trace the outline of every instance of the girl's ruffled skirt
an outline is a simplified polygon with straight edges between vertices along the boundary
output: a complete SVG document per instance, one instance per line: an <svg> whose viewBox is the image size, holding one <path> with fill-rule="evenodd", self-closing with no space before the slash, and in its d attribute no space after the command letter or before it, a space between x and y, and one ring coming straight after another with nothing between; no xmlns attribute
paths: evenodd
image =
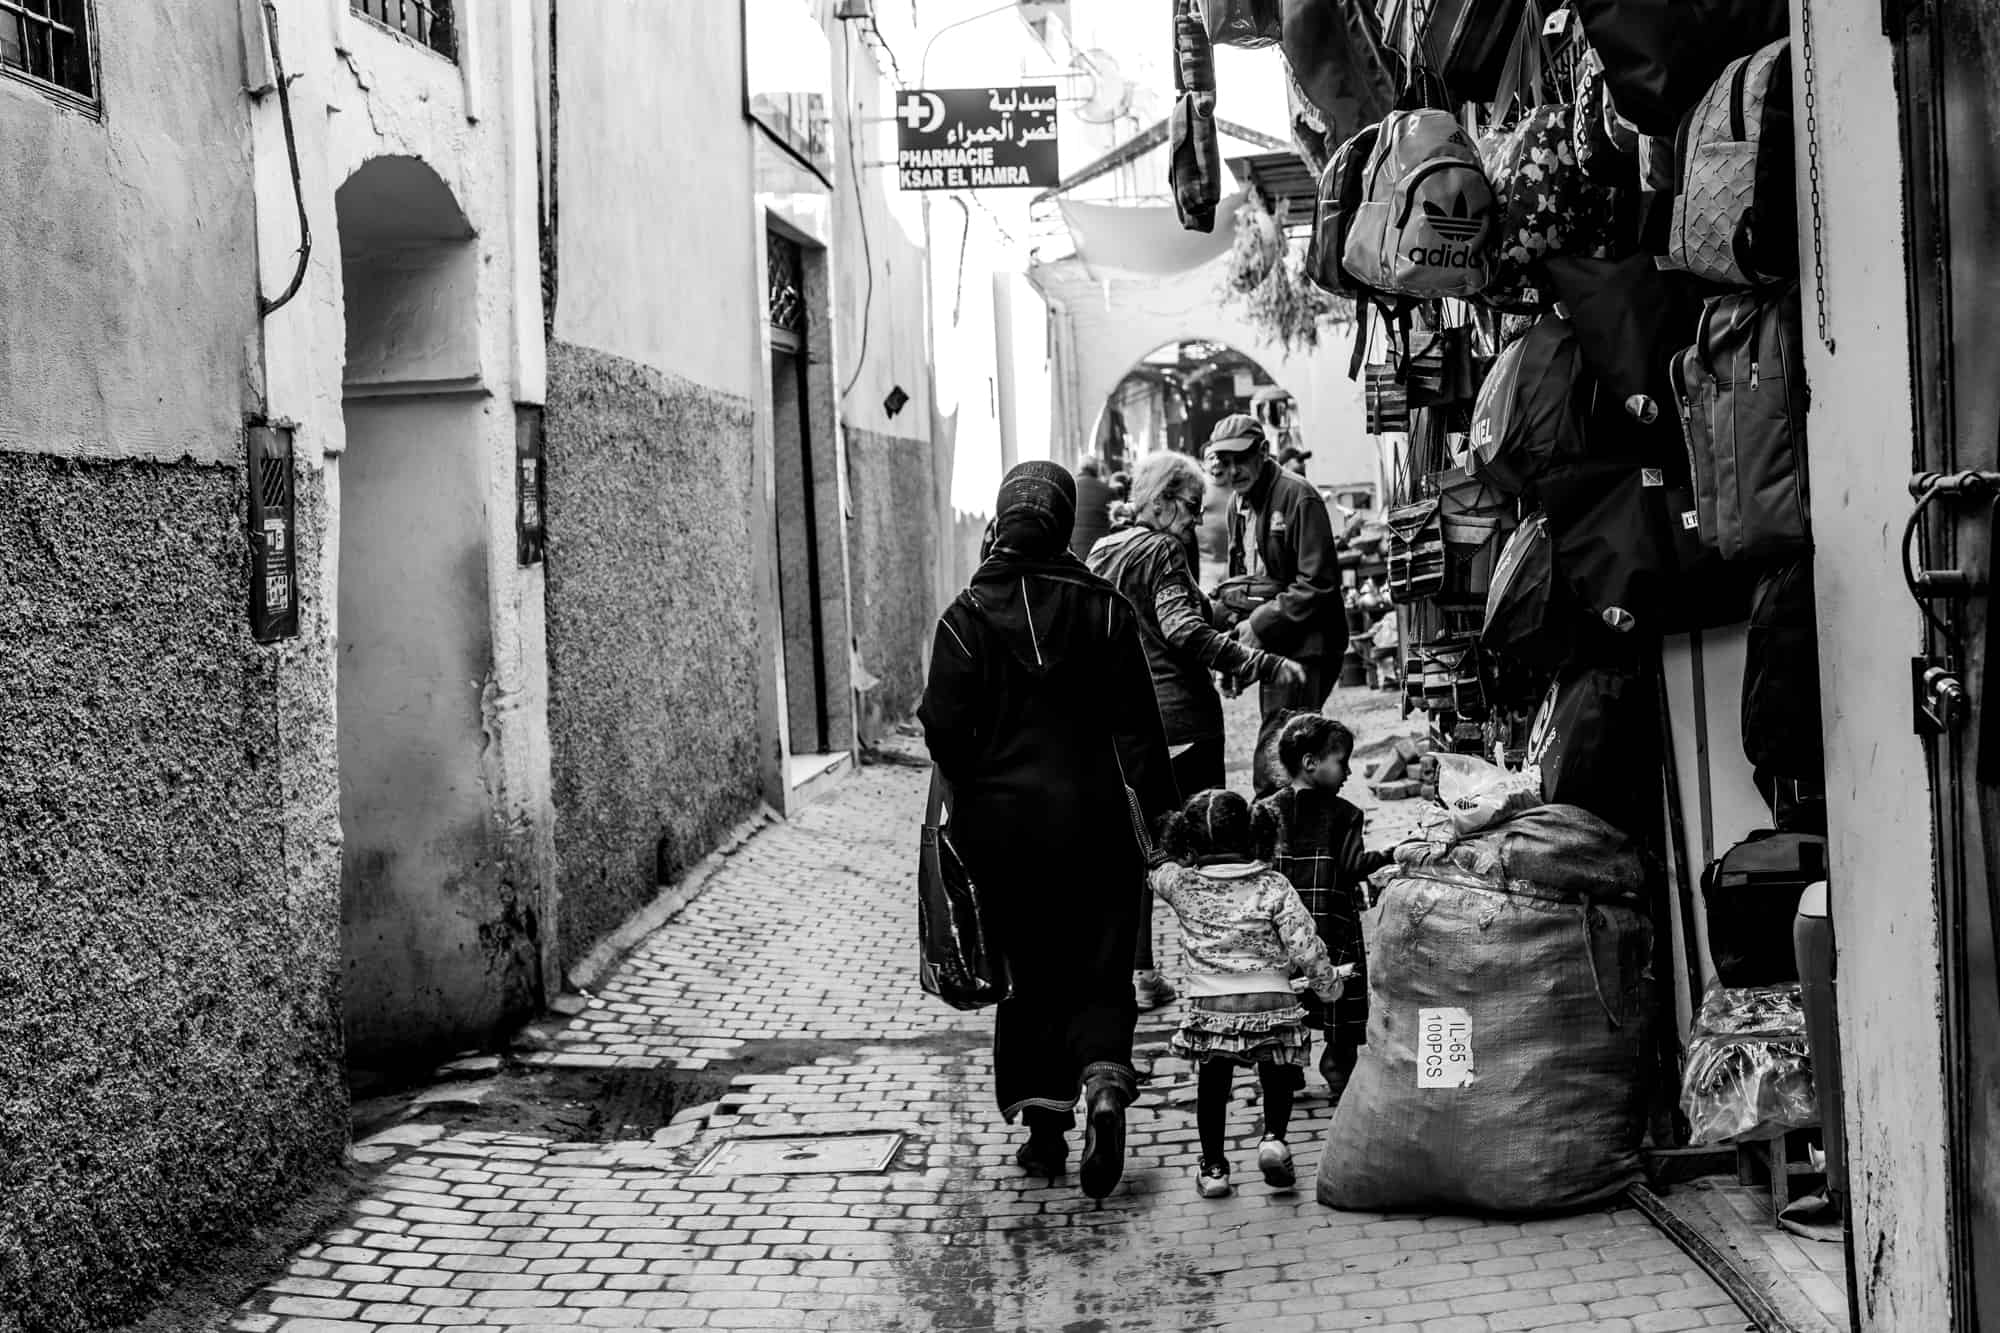
<svg viewBox="0 0 2000 1333"><path fill-rule="evenodd" d="M1215 1012L1188 1004L1182 1024L1170 1040L1171 1053L1195 1063L1216 1059L1229 1059L1247 1065L1268 1062L1308 1067L1312 1042L1304 1008L1299 1005L1256 1012Z"/></svg>

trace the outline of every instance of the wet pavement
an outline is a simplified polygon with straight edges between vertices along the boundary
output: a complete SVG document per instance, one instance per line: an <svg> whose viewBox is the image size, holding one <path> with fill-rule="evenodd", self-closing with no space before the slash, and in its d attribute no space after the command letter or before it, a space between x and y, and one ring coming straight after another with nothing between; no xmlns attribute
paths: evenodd
<svg viewBox="0 0 2000 1333"><path fill-rule="evenodd" d="M365 1333L416 1326L499 1330L653 1328L867 1330L877 1333L1227 1329L1264 1333L1367 1328L1413 1333L1744 1327L1728 1297L1636 1212L1615 1209L1529 1222L1341 1213L1318 1206L1309 1189L1328 1110L1316 1075L1292 1127L1303 1189L1272 1192L1254 1171L1256 1110L1240 1102L1232 1115L1236 1195L1217 1202L1195 1196L1192 1073L1164 1052L1173 1009L1142 1016L1138 1062L1147 1084L1132 1114L1126 1181L1100 1211L1065 1182L1025 1178L1011 1160L1017 1136L993 1112L985 1049L991 1019L950 1010L915 988L913 867L925 775L919 766L869 765L796 820L767 829L733 854L684 913L653 935L575 1015L531 1028L513 1059L542 1072L621 1071L705 1082L716 1098L644 1137L565 1143L541 1134L407 1122L356 1145L380 1173L343 1223L298 1251L284 1274L220 1326L243 1333ZM888 1132L903 1136L886 1171L792 1175L700 1173L726 1139ZM1364 743L1394 724L1386 697L1342 690L1330 710L1356 720ZM1371 813L1371 843L1389 843L1416 815L1413 801ZM1373 805L1358 777L1349 795Z"/></svg>

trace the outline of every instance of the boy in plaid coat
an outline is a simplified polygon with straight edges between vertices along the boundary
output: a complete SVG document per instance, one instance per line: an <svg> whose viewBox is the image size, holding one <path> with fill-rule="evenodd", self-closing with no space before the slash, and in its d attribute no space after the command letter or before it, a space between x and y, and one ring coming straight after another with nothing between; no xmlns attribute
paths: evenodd
<svg viewBox="0 0 2000 1333"><path fill-rule="evenodd" d="M1276 749L1291 783L1258 803L1276 816L1278 839L1271 866L1291 882L1310 913L1335 965L1353 964L1357 981L1365 977L1365 958L1359 916L1366 904L1363 880L1394 860L1390 853L1367 851L1363 839L1364 816L1359 808L1337 795L1348 777L1355 736L1344 724L1316 713L1299 712L1285 718L1278 729ZM1367 986L1352 983L1329 1011L1308 1002L1309 1021L1327 1031L1319 1063L1334 1103L1341 1098L1366 1035Z"/></svg>

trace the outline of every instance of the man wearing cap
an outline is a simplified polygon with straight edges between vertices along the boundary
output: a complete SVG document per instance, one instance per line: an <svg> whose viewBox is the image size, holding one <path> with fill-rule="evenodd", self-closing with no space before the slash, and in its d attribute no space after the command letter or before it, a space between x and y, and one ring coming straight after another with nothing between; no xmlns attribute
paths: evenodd
<svg viewBox="0 0 2000 1333"><path fill-rule="evenodd" d="M1280 681L1260 684L1261 726L1258 747L1279 716L1289 709L1321 710L1337 679L1349 636L1337 557L1327 505L1306 480L1283 469L1269 457L1265 428L1252 416L1237 413L1220 421L1204 449L1210 479L1235 493L1228 512L1228 574L1245 592L1242 597L1221 599L1242 611L1234 633L1247 646L1293 659L1305 670L1303 683Z"/></svg>

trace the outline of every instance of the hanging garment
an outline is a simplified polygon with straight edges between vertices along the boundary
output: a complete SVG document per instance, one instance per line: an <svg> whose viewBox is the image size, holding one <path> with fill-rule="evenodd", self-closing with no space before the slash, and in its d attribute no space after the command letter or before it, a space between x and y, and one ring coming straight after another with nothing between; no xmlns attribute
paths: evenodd
<svg viewBox="0 0 2000 1333"><path fill-rule="evenodd" d="M1607 86L1618 111L1647 135L1673 136L1681 120L1730 62L1788 34L1790 9L1785 0L1575 0L1575 9L1591 45L1603 61Z"/></svg>
<svg viewBox="0 0 2000 1333"><path fill-rule="evenodd" d="M1811 556L1807 554L1774 563L1759 572L1751 602L1742 689L1741 722L1745 756L1759 772L1818 784L1824 773L1817 625Z"/></svg>
<svg viewBox="0 0 2000 1333"><path fill-rule="evenodd" d="M1340 142L1387 115L1396 101L1396 84L1375 12L1364 0L1281 0L1283 53L1304 95L1325 117L1328 140Z"/></svg>
<svg viewBox="0 0 2000 1333"><path fill-rule="evenodd" d="M1174 21L1177 100L1171 115L1169 177L1175 204L1184 228L1205 233L1212 231L1221 195L1222 169L1215 115L1215 88L1212 47L1198 0L1177 0Z"/></svg>

